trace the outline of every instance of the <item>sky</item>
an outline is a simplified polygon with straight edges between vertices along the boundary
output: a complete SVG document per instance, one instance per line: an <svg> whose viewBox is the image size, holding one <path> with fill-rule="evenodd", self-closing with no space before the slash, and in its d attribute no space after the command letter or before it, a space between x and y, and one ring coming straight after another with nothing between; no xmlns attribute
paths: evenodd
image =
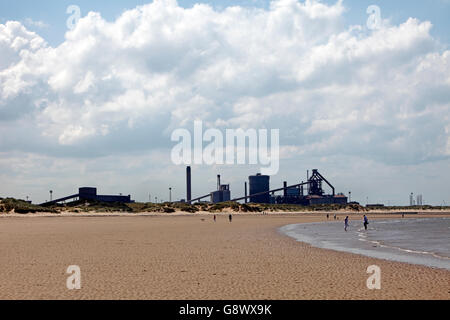
<svg viewBox="0 0 450 320"><path fill-rule="evenodd" d="M410 193L423 194L424 203L438 205L450 203L450 125L449 121L450 107L450 0L402 1L301 1L293 0L193 1L189 0L123 1L17 1L0 2L0 197L29 198L37 203L47 200L52 189L54 198L73 194L79 186L96 186L101 194L131 194L136 201L147 201L149 197L168 200L170 186L174 199L185 198L185 166L171 162L171 134L177 127L192 130L194 120L202 120L207 128L280 129L280 171L271 178L271 187L279 187L286 179L291 185L306 179L306 170L316 168L336 187L337 192L352 193L352 201L407 205ZM216 175L221 173L223 182L230 183L232 196L242 196L246 177L259 171L259 165L193 165L193 196L205 194L214 189ZM382 21L379 29L372 30L367 27L369 5L378 5ZM78 5L82 17L71 31L67 26L69 5Z"/></svg>

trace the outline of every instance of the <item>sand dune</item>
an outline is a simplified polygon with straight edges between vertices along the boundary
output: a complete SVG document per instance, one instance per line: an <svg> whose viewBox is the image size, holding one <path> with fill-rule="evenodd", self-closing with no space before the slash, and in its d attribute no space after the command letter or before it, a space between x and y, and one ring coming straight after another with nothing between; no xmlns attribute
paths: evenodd
<svg viewBox="0 0 450 320"><path fill-rule="evenodd" d="M293 223L324 221L323 215L304 214L300 215L276 215L262 216L236 215L230 225L226 215L218 215L218 220L215 224L210 215L164 217L160 216L76 217L9 217L0 219L0 299L450 299L450 271L381 260L345 253L314 248L277 233L277 227ZM373 264L380 266L382 271L382 290L368 290L366 286L366 268ZM69 265L77 265L81 267L82 290L67 290L66 285L66 270Z"/></svg>

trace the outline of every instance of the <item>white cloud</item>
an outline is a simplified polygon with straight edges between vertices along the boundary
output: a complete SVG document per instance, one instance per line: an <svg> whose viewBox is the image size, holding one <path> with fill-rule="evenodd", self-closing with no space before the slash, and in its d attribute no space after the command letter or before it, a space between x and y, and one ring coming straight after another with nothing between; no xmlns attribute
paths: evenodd
<svg viewBox="0 0 450 320"><path fill-rule="evenodd" d="M96 151L113 155L121 149L151 149L169 145L170 131L179 126L191 127L193 119L202 119L209 124L229 127L280 128L280 141L287 153L295 157L294 149L317 156L337 154L354 155L385 163L416 163L449 157L450 71L450 54L430 35L431 23L411 18L399 25L385 24L380 30L372 32L361 26L346 27L343 20L344 6L341 0L332 6L316 1L281 0L272 2L269 9L234 7L216 10L206 4L198 4L186 10L173 1L160 0L125 12L115 21L107 21L98 13L89 13L79 21L75 29L66 33L65 41L56 48L48 46L43 39L17 22L10 21L0 27L0 130L15 136L0 140L3 151L12 148L30 152L29 131L35 146L46 146L52 141L52 148L42 147L40 152L66 153L67 149L57 146L72 146L82 155Z"/></svg>

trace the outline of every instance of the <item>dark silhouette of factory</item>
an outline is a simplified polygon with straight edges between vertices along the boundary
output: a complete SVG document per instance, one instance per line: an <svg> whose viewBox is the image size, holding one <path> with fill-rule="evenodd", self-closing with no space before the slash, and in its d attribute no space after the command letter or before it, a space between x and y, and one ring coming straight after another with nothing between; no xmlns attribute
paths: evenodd
<svg viewBox="0 0 450 320"><path fill-rule="evenodd" d="M186 174L186 185L187 199L180 201L191 204L195 202L204 201L208 198L210 203L217 203L229 201L243 201L247 203L276 204L316 205L325 204L347 204L349 199L343 194L335 194L335 189L333 185L319 173L318 169L313 169L311 176L307 172L307 181L289 186L285 180L283 187L275 189L270 189L270 176L259 174L253 175L248 177L248 183L245 181L245 195L242 197L231 199L231 192L229 184L222 184L220 175L217 176L217 190L211 192L205 195L192 199L192 191L191 180L192 176L191 167L187 167ZM94 201L112 203L132 203L131 196L115 195L97 195L97 188L87 187L80 187L78 194L73 195L46 202L40 205L47 206L69 201ZM323 188L325 183L331 190L331 194L326 194Z"/></svg>
<svg viewBox="0 0 450 320"><path fill-rule="evenodd" d="M193 203L209 197L211 203L218 203L228 201L243 201L246 203L281 204L315 205L324 204L348 204L348 198L343 194L336 194L334 186L320 174L317 169L313 169L311 176L307 172L307 181L297 184L289 186L287 182L283 182L283 187L276 189L270 189L270 176L258 174L249 177L249 183L245 182L245 195L242 197L231 199L231 192L229 186L221 184L220 179L220 175L217 176L217 190L203 196L192 199L191 194L191 168L187 166L187 171L186 175L187 179L186 183L187 193L187 203ZM328 185L331 190L331 194L326 194L323 188L324 184ZM283 194L275 195L280 192Z"/></svg>
<svg viewBox="0 0 450 320"><path fill-rule="evenodd" d="M53 200L40 204L43 206L53 205L59 203L69 201L94 201L114 203L132 203L131 196L129 195L125 196L121 195L97 195L97 188L91 187L80 187L78 194L76 194Z"/></svg>

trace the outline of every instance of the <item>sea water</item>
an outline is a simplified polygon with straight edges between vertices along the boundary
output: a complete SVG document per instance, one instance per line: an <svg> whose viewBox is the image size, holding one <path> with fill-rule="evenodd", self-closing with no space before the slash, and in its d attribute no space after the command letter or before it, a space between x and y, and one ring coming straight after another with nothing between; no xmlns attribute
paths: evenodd
<svg viewBox="0 0 450 320"><path fill-rule="evenodd" d="M365 255L371 257L429 266L450 270L450 218L422 218L406 219L379 220L371 220L366 231L361 221L350 220L347 233L344 229L344 221L286 225L280 229L281 232L299 241L308 243L317 247Z"/></svg>

